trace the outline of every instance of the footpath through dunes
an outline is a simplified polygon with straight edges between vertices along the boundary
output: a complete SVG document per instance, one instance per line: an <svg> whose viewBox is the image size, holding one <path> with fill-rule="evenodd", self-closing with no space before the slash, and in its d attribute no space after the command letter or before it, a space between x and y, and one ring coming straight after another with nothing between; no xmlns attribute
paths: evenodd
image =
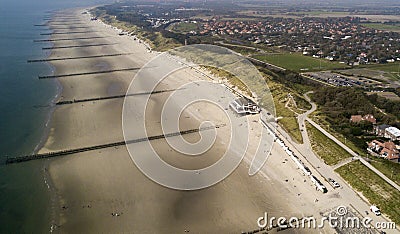
<svg viewBox="0 0 400 234"><path fill-rule="evenodd" d="M303 181L301 175L290 165L280 168L281 160L279 156L282 152L274 152L265 178L259 174L252 177L248 176L248 166L244 162L225 180L210 188L194 191L182 191L165 188L147 178L132 161L124 145L73 153L73 157L67 156L51 159L48 170L54 183L59 201L60 212L52 223L60 232L73 233L104 233L126 232L149 233L180 233L186 230L195 233L236 233L257 229L257 219L266 212L272 216L294 216L301 217L307 214L299 210L307 204L313 204L314 196L305 196L300 203L298 193L314 193L313 188L307 187L300 192L288 183L283 183L282 170L293 174L293 181ZM52 60L51 64L55 67L55 74L36 74L42 76L57 76L63 88L58 102L73 100L93 100L100 97L124 96L137 70L99 73L105 71L141 67L158 54L148 52L145 46L125 36L119 36L116 31L96 21L91 21L89 15L82 14L82 10L61 13L78 19L80 23L65 22L63 27L74 27L79 24L84 26L83 31L96 31L85 36L92 39L76 39L80 34L63 35L53 34L51 38L55 47L72 46L69 48L53 50L49 59L129 53L125 56L97 57L68 60ZM123 142L122 123L123 98L110 98L100 101L86 101L63 105L57 105L52 117L49 136L47 141L39 153L44 153L106 144L110 142ZM218 137L212 148L200 157L188 157L171 148L164 139L155 139L151 144L164 160L173 165L189 169L197 169L214 163L227 147L226 139ZM229 124L212 107L199 105L183 112L179 123L182 130L199 128L199 120L212 119L219 123ZM160 120L161 106L169 96L170 92L162 92L151 96L146 117L146 124L149 136L162 134ZM183 71L174 73L171 79L162 82L155 90L176 90L185 82L202 79L200 75L189 68ZM199 135L194 133L184 136L190 143L199 140ZM146 142L138 142L136 154L149 155L141 145ZM216 130L223 136L227 135L228 126ZM114 44L106 46L79 47L88 44ZM222 96L210 90L203 90L211 95ZM254 119L254 129L261 125ZM83 74L67 76L65 74ZM144 123L137 122L138 127ZM57 13L53 21L57 21ZM49 81L44 78L41 82Z"/></svg>

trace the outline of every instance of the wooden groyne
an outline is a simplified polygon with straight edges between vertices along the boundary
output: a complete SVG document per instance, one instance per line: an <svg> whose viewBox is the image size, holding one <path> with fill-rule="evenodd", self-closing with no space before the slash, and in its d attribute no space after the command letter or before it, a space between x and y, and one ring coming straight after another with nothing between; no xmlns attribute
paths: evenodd
<svg viewBox="0 0 400 234"><path fill-rule="evenodd" d="M51 15L43 16L44 18L48 18L52 20L62 20L66 19L73 20L77 20L77 17L75 15L71 15L67 14L69 15L57 14L53 14Z"/></svg>
<svg viewBox="0 0 400 234"><path fill-rule="evenodd" d="M46 47L42 48L42 50L46 50L61 49L79 48L91 47L104 46L115 45L118 43L104 43L102 44L94 44L82 45L66 46L62 46Z"/></svg>
<svg viewBox="0 0 400 234"><path fill-rule="evenodd" d="M64 21L60 20L54 21L56 20L49 20L48 23L51 24L55 23L56 24L62 24L64 25L69 23L73 24L77 23L81 23L83 21L79 20L66 20Z"/></svg>
<svg viewBox="0 0 400 234"><path fill-rule="evenodd" d="M62 101L56 103L56 105L61 105L72 104L76 103L89 102L103 100L115 99L119 98L123 98L133 96L157 94L161 93L172 92L178 90L182 90L183 88L179 89L175 89L163 90L148 92L144 92L129 94L120 95L101 97L92 98L82 99L78 99Z"/></svg>
<svg viewBox="0 0 400 234"><path fill-rule="evenodd" d="M105 38L107 37L96 36L94 37L88 37L72 38L68 38L52 39L48 39L34 40L34 42L44 42L61 41L70 41L77 40L81 40L98 39Z"/></svg>
<svg viewBox="0 0 400 234"><path fill-rule="evenodd" d="M100 55L89 56L71 57L61 58L45 59L29 60L26 62L30 63L43 62L60 61L68 60L85 59L95 58L110 57L120 56L129 55L133 53L118 53L118 54Z"/></svg>
<svg viewBox="0 0 400 234"><path fill-rule="evenodd" d="M97 31L75 31L71 32L60 32L44 33L39 34L41 35L61 35L76 34L94 33L99 32Z"/></svg>
<svg viewBox="0 0 400 234"><path fill-rule="evenodd" d="M56 26L64 26L67 25L65 24L70 22L64 22L66 23L47 23L47 25ZM74 23L74 26L81 25L86 25L88 24L82 23Z"/></svg>
<svg viewBox="0 0 400 234"><path fill-rule="evenodd" d="M91 75L98 74L111 73L115 72L128 71L132 71L141 69L139 68L124 68L122 69L118 69L101 71L97 71L81 73L76 73L66 74L56 75L44 76L40 76L37 78L42 79L49 79L66 77L77 76Z"/></svg>
<svg viewBox="0 0 400 234"><path fill-rule="evenodd" d="M70 27L51 27L51 29L56 30L63 30L68 29L66 30L71 29L87 29L90 27L81 26L77 27L74 26Z"/></svg>
<svg viewBox="0 0 400 234"><path fill-rule="evenodd" d="M218 128L225 126L227 124L222 124L214 126L193 129L178 132L159 135L141 138L127 141L123 141L111 143L92 146L74 149L63 150L45 153L36 154L17 157L7 158L4 164L10 164L26 162L28 161L48 158L68 155L85 152L113 147L123 146L124 145L154 140L161 139L194 133L207 130Z"/></svg>

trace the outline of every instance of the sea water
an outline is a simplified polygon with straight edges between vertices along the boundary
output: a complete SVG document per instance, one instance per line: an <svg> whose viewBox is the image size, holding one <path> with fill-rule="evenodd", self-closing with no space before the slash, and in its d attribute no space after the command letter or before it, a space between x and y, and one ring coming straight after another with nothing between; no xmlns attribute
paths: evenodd
<svg viewBox="0 0 400 234"><path fill-rule="evenodd" d="M34 43L34 39L46 39L46 36L40 36L41 33L50 32L47 27L35 27L34 24L42 24L47 22L43 20L56 10L68 8L89 6L106 2L83 0L0 0L0 161L4 162L7 157L12 157L34 153L46 139L46 133L54 106L52 104L62 89L55 79L39 80L37 75L48 75L53 73L51 65L44 63L27 63L28 59L46 58L51 51L41 49L44 47L50 47L51 43ZM45 174L46 159L18 164L0 166L0 233L41 233L50 232L52 208L51 195Z"/></svg>

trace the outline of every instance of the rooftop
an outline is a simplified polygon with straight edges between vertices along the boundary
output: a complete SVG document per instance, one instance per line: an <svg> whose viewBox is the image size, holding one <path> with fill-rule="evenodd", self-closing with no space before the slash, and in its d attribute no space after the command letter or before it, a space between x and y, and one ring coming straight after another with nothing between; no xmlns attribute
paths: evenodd
<svg viewBox="0 0 400 234"><path fill-rule="evenodd" d="M390 127L392 126L385 124L381 124L383 125L378 125L377 128L381 130L385 130L385 129Z"/></svg>
<svg viewBox="0 0 400 234"><path fill-rule="evenodd" d="M389 127L385 130L396 137L400 137L400 130L398 128L394 127Z"/></svg>
<svg viewBox="0 0 400 234"><path fill-rule="evenodd" d="M255 105L255 104L252 100L242 97L239 98L235 100L239 105L246 106L251 105Z"/></svg>

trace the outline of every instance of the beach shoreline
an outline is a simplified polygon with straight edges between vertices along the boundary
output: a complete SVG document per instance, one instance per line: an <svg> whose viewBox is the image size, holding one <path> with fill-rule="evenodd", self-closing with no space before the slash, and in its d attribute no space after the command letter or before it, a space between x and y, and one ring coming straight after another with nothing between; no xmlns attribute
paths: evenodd
<svg viewBox="0 0 400 234"><path fill-rule="evenodd" d="M212 187L194 191L179 191L160 186L147 178L132 161L125 146L80 153L49 160L48 171L57 205L53 219L55 230L62 232L134 232L157 233L162 232L177 233L187 229L195 232L237 232L257 229L257 218L267 211L272 215L279 216L293 215L299 217L307 215L301 208L314 203L314 195L302 197L302 201L297 201L300 193L315 194L312 187L299 188L283 181L288 177L284 172L289 169L294 181L303 181L303 176L299 174L294 165L282 165L280 156L284 154L279 148L275 149L267 164L267 172L252 177L248 176L248 165L242 163L229 177ZM88 102L57 106L52 115L48 137L40 152L45 152L75 148L124 140L122 132L122 98L113 100ZM146 46L126 36L119 36L116 30L97 21L91 21L88 14L82 14L85 9L74 9L58 13L74 16L96 32L90 34L104 37L87 41L71 41L67 45L81 45L99 43L116 43L109 46L51 51L50 58L59 58L128 52L133 54L120 57L57 61L52 62L56 74L65 74L134 67L142 67L159 53L147 51ZM131 81L136 73L136 71L60 78L60 83L63 88L58 100L73 100L120 94L125 94ZM223 141L219 141L204 159L192 162L173 151L164 140L151 142L153 146L162 153L165 160L178 167L196 168L207 165L215 161L214 153L223 152ZM175 88L189 80L202 80L189 70L175 73L175 78L159 88ZM158 104L162 103L169 95L163 94L152 99L150 113L160 113ZM156 135L160 130L157 117L152 117L145 121L151 126L155 126L149 130ZM198 120L194 117L182 121L185 128L194 128L198 126ZM206 107L197 112L200 118L211 114ZM258 115L251 118L255 129L259 129L261 124L257 122ZM147 154L141 150L139 142L136 153ZM65 23L66 30L75 23ZM317 207L313 207L309 213L316 212ZM65 45L56 41L54 45ZM195 136L188 139L196 140ZM191 112L185 112L189 117ZM121 214L116 218L115 213Z"/></svg>

